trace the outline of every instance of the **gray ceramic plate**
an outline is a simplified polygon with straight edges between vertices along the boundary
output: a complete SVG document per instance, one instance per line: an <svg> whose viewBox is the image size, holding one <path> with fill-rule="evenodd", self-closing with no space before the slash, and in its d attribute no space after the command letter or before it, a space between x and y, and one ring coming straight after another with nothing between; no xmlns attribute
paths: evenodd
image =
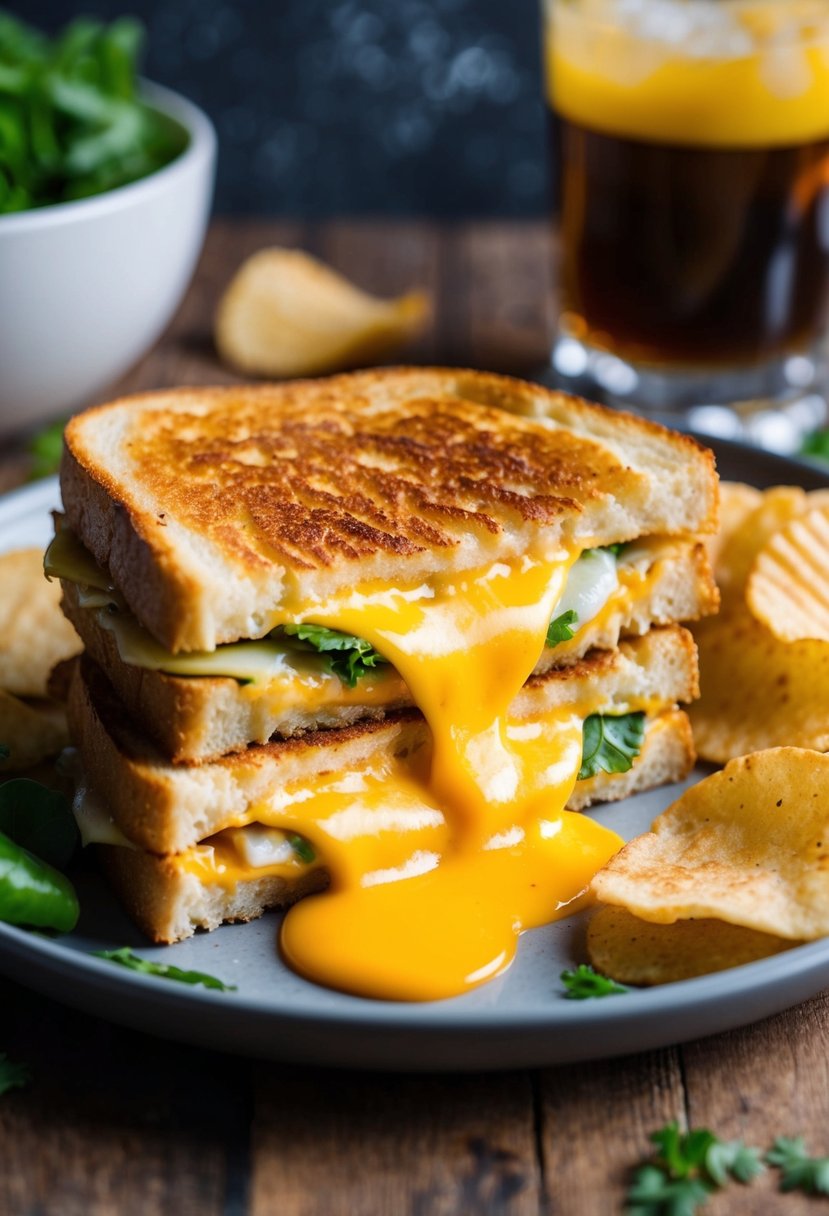
<svg viewBox="0 0 829 1216"><path fill-rule="evenodd" d="M400 1070L441 1069L494 1069L544 1065L634 1052L737 1027L794 1005L829 985L829 940L799 947L775 957L708 977L598 1001L572 1002L564 998L558 974L582 957L583 921L577 917L524 935L515 964L505 976L468 995L448 1001L419 1005L368 1001L317 988L284 969L276 953L277 915L246 925L228 926L169 948L151 948L132 927L91 867L77 879L84 913L75 933L53 941L0 924L0 971L56 999L122 1023L167 1037L276 1060ZM0 550L46 542L50 532L49 510L57 504L57 486L53 480L17 492L0 501ZM765 485L787 482L815 488L829 483L818 471L731 444L715 443L723 476ZM90 956L91 951L129 944L147 958L205 971L238 986L235 993L216 993L134 973ZM682 788L672 786L599 810L594 816L628 837L642 831Z"/></svg>

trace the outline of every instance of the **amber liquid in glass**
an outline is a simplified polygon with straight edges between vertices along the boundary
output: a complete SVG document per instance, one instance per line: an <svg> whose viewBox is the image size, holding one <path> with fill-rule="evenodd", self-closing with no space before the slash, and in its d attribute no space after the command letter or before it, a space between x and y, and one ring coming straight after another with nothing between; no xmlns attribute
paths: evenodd
<svg viewBox="0 0 829 1216"><path fill-rule="evenodd" d="M654 364L747 364L807 346L824 327L829 257L829 138L788 148L702 148L642 141L594 132L551 111L550 122L554 176L555 221L562 248L561 281L563 322L579 339L636 362Z"/></svg>

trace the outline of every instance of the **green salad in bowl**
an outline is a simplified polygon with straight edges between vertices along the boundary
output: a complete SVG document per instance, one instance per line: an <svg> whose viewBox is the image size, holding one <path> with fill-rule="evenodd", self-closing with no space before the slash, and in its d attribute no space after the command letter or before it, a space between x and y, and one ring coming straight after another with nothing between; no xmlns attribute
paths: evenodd
<svg viewBox="0 0 829 1216"><path fill-rule="evenodd" d="M127 17L105 24L92 18L77 18L52 39L0 8L0 214L86 198L141 179L173 161L188 146L188 132L172 118L147 104L138 94L137 65L145 34L140 23Z"/></svg>

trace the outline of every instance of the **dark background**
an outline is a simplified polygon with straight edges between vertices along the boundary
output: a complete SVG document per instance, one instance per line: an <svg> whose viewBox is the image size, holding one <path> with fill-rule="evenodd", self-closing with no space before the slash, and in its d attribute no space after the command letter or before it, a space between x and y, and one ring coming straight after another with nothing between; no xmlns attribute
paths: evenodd
<svg viewBox="0 0 829 1216"><path fill-rule="evenodd" d="M515 216L541 214L546 197L546 179L537 0L91 0L79 3L56 0L7 0L5 8L50 31L79 13L113 17L128 12L142 18L150 32L144 74L186 94L210 112L219 132L220 156L216 209L220 212L303 216L350 215Z"/></svg>

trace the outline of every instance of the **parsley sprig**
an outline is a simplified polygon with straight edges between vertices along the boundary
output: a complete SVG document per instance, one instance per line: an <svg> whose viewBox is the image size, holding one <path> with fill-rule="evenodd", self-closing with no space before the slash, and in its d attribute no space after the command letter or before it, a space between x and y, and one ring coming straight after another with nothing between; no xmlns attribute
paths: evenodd
<svg viewBox="0 0 829 1216"><path fill-rule="evenodd" d="M325 656L329 669L350 687L354 688L358 679L368 674L370 670L388 661L366 640L319 624L286 624L281 628L285 634L305 643Z"/></svg>
<svg viewBox="0 0 829 1216"><path fill-rule="evenodd" d="M829 1194L829 1157L810 1157L802 1137L794 1138L778 1137L775 1141L773 1147L766 1155L766 1161L781 1170L780 1190L785 1191L800 1190L808 1194Z"/></svg>
<svg viewBox="0 0 829 1216"><path fill-rule="evenodd" d="M627 993L628 988L597 972L590 965L580 964L573 970L566 970L561 973L560 978L566 990L567 999L581 1000Z"/></svg>
<svg viewBox="0 0 829 1216"><path fill-rule="evenodd" d="M731 1181L747 1184L764 1169L759 1151L747 1146L740 1140L722 1141L707 1129L701 1128L682 1133L675 1121L651 1134L650 1139L657 1149L653 1159L637 1169L627 1195L626 1216L693 1216L715 1191Z"/></svg>
<svg viewBox="0 0 829 1216"><path fill-rule="evenodd" d="M192 985L200 985L206 988L219 991L236 991L235 986L229 985L211 975L193 970L184 970L169 964L160 964L143 959L137 955L127 946L115 950L92 952L95 956L115 963L133 971Z"/></svg>

